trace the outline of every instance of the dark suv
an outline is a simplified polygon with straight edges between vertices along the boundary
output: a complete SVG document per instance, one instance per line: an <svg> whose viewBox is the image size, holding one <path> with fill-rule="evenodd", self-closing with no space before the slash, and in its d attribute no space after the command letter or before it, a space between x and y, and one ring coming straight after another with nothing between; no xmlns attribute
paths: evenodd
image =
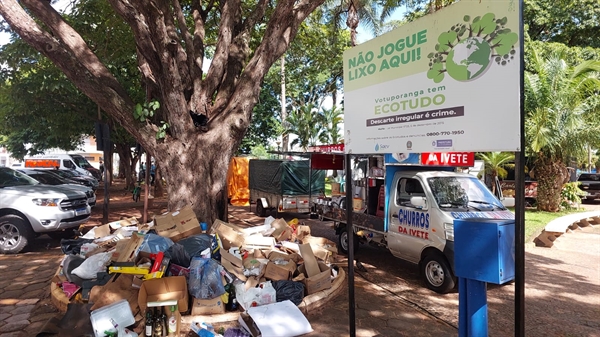
<svg viewBox="0 0 600 337"><path fill-rule="evenodd" d="M586 193L586 195L582 197L582 200L592 200L600 198L600 174L594 173L583 173L579 176L577 181L582 184L578 187Z"/></svg>

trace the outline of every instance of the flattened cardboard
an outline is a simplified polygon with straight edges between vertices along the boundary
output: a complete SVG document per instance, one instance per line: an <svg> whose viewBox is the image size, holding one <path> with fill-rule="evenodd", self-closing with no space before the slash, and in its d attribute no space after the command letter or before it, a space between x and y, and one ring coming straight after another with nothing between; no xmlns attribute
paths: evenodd
<svg viewBox="0 0 600 337"><path fill-rule="evenodd" d="M265 237L261 235L252 235L244 238L244 242L242 247L246 249L273 249L276 243L275 238L271 237Z"/></svg>
<svg viewBox="0 0 600 337"><path fill-rule="evenodd" d="M176 300L179 312L184 312L188 310L188 304L189 300L186 280L184 276L174 276L148 280L144 281L141 286L138 295L138 303L142 312L146 311L147 303L172 300Z"/></svg>
<svg viewBox="0 0 600 337"><path fill-rule="evenodd" d="M218 234L221 241L223 250L228 250L231 248L238 248L242 246L244 242L244 235L240 228L236 226L222 221L217 219L214 222L209 232L211 234Z"/></svg>
<svg viewBox="0 0 600 337"><path fill-rule="evenodd" d="M319 291L331 288L332 284L331 279L331 268L323 262L318 262L320 273L311 277L308 277L305 268L306 264L301 265L297 270L306 277L301 281L305 286L305 291L306 295L310 295Z"/></svg>
<svg viewBox="0 0 600 337"><path fill-rule="evenodd" d="M155 224L154 228L158 235L169 238L175 242L192 235L199 234L203 231L202 230L193 209L188 205L179 210L171 213L155 216L154 220Z"/></svg>
<svg viewBox="0 0 600 337"><path fill-rule="evenodd" d="M318 262L314 255L310 244L300 244L299 247L301 255L304 261L303 265L305 269L307 277L312 277L317 275L321 273L319 269Z"/></svg>
<svg viewBox="0 0 600 337"><path fill-rule="evenodd" d="M191 315L204 315L221 314L225 313L225 306L220 296L213 299L204 299L194 298L192 306Z"/></svg>
<svg viewBox="0 0 600 337"><path fill-rule="evenodd" d="M322 237L316 237L308 235L301 239L302 244L307 243L317 245L336 254L338 253L337 247L336 243L332 241Z"/></svg>
<svg viewBox="0 0 600 337"><path fill-rule="evenodd" d="M267 255L269 260L271 261L275 261L279 259L290 260L296 262L294 263L298 263L303 259L296 253L287 253L282 251L276 250L271 250L273 251L269 251Z"/></svg>
<svg viewBox="0 0 600 337"><path fill-rule="evenodd" d="M256 337L260 336L269 337L275 336L280 337L290 337L303 335L312 332L313 330L309 322L297 306L293 304L290 300L283 301L255 307L248 308L247 313L241 314L238 322L253 335L251 337Z"/></svg>
<svg viewBox="0 0 600 337"><path fill-rule="evenodd" d="M130 262L134 261L136 257L137 251L143 242L143 236L136 233L132 233L134 234L128 239L119 240L116 244L115 250L112 256L112 261L117 262Z"/></svg>
<svg viewBox="0 0 600 337"><path fill-rule="evenodd" d="M303 238L311 235L311 231L309 226L303 225L298 225L296 231L296 239L302 241Z"/></svg>

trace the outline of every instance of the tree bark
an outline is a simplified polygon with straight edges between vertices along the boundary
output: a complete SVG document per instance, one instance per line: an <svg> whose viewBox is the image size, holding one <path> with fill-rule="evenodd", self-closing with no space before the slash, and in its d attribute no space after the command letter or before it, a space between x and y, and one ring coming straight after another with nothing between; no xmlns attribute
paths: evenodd
<svg viewBox="0 0 600 337"><path fill-rule="evenodd" d="M127 144L115 144L116 150L120 158L119 162L120 162L119 174L123 173L126 183L126 189L131 190L134 188L136 179L134 178L135 172L131 169L136 166L132 158L131 151Z"/></svg>
<svg viewBox="0 0 600 337"><path fill-rule="evenodd" d="M535 165L535 173L538 184L537 185L537 204L538 210L550 212L556 212L560 210L561 198L561 193L564 183L568 181L569 176L567 167L562 161L548 158L543 154L539 153Z"/></svg>
<svg viewBox="0 0 600 337"><path fill-rule="evenodd" d="M148 89L160 103L160 111L155 117L142 122L133 118L135 103L123 87L92 51L83 39L50 5L49 1L29 0L1 0L0 14L12 28L27 43L50 59L79 89L101 107L110 116L124 127L159 164L167 183L169 209L174 210L187 204L191 205L200 220L211 224L217 217L225 220L227 204L226 179L230 159L238 147L250 123L252 111L257 102L262 82L273 63L284 54L305 18L325 0L282 0L275 2L257 0L252 11L245 11L240 0L220 1L216 17L220 20L213 58L208 71L204 74L202 68L205 44L205 21L216 3L195 1L185 8L189 16L185 17L178 1L156 0L138 1L108 0L113 9L129 24L136 40L138 63ZM132 179L136 158L132 158L129 149L116 148L122 160L133 166L125 165L127 185L133 187ZM253 53L251 39L258 25L264 25L264 36ZM156 136L162 121L169 124L167 135L159 140ZM202 128L196 127L192 119L203 115L206 123ZM193 20L193 33L180 21ZM20 5L27 7L27 13Z"/></svg>

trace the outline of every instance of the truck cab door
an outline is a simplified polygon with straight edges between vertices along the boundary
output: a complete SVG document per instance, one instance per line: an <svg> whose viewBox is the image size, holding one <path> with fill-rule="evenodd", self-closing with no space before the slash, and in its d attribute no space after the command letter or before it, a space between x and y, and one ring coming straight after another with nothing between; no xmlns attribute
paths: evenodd
<svg viewBox="0 0 600 337"><path fill-rule="evenodd" d="M415 177L401 177L395 181L396 185L394 187L395 195L389 199L389 205L390 218L388 234L388 246L393 255L407 260L416 263L420 260L420 255L423 247L427 245L429 229L429 217L427 200L423 185L420 180ZM414 204L410 201L413 198L421 202Z"/></svg>

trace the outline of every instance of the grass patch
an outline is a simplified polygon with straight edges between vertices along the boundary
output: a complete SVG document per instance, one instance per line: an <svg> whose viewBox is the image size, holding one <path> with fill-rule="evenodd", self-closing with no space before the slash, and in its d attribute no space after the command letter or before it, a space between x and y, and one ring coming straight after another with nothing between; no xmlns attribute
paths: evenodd
<svg viewBox="0 0 600 337"><path fill-rule="evenodd" d="M557 218L567 215L579 212L585 211L586 210L582 209L577 210L568 210L557 212L546 212L534 210L525 210L525 241L529 242L533 240L533 235L540 232L549 222ZM514 212L514 207L510 210Z"/></svg>

